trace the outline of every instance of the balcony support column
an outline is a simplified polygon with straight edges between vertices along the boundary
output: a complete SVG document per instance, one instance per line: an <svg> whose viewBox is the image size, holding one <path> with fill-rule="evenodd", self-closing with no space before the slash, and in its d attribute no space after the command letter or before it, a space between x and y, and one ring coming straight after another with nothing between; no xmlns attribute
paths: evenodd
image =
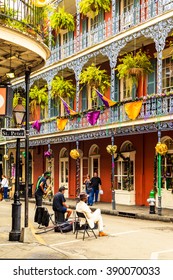
<svg viewBox="0 0 173 280"><path fill-rule="evenodd" d="M77 12L76 21L76 48L77 52L80 51L80 17L79 4L79 0L76 0L76 8Z"/></svg>

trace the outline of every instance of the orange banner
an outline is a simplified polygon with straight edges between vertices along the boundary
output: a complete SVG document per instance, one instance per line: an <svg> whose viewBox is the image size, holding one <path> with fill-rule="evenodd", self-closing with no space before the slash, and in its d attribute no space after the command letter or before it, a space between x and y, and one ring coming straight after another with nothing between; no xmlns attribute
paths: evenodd
<svg viewBox="0 0 173 280"><path fill-rule="evenodd" d="M125 111L129 118L133 120L135 120L139 114L142 106L143 101L133 101L135 102L126 103L125 106Z"/></svg>
<svg viewBox="0 0 173 280"><path fill-rule="evenodd" d="M0 115L5 115L6 113L6 93L7 89L5 88L0 88Z"/></svg>

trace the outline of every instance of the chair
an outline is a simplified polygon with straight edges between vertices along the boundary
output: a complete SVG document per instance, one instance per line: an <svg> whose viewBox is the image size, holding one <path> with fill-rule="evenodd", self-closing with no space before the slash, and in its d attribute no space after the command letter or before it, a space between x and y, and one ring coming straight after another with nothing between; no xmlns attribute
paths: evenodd
<svg viewBox="0 0 173 280"><path fill-rule="evenodd" d="M97 237L95 233L93 228L90 227L88 222L84 213L76 211L75 225L74 229L74 233L76 233L76 239L77 237L79 232L82 233L83 233L83 241L85 238L85 233L87 233L88 237L90 236L89 233L89 231L92 232L96 239L97 239ZM80 220L83 219L84 219L84 223L81 227L80 224Z"/></svg>

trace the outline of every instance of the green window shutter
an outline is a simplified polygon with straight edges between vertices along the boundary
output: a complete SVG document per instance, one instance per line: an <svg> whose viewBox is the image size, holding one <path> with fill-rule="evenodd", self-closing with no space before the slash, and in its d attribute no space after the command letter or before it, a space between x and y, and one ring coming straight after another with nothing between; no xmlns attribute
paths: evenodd
<svg viewBox="0 0 173 280"><path fill-rule="evenodd" d="M154 72L153 70L153 72L148 74L148 78L147 93L149 95L155 93L156 93L156 61L157 60L153 59L152 58L151 63L153 67Z"/></svg>
<svg viewBox="0 0 173 280"><path fill-rule="evenodd" d="M88 18L84 18L86 19L83 19L82 24L82 48L86 48L88 45L88 33L87 35L88 31Z"/></svg>
<svg viewBox="0 0 173 280"><path fill-rule="evenodd" d="M104 27L103 29L104 17L104 10L103 9L101 10L100 11L98 15L98 39L99 41L103 39L103 33Z"/></svg>
<svg viewBox="0 0 173 280"><path fill-rule="evenodd" d="M87 103L88 99L87 101L88 96L87 95L87 86L84 86L82 90L82 111L84 111L88 109L88 101Z"/></svg>
<svg viewBox="0 0 173 280"><path fill-rule="evenodd" d="M117 72L115 72L115 82L114 86L115 88L113 100L118 101L120 100L119 91L119 82L120 82L118 77L117 76Z"/></svg>
<svg viewBox="0 0 173 280"><path fill-rule="evenodd" d="M119 16L120 12L119 11L119 7L120 1L118 0L116 0L116 12L114 22L114 33L117 33L119 30Z"/></svg>
<svg viewBox="0 0 173 280"><path fill-rule="evenodd" d="M139 6L140 4L140 0L134 0L134 24L138 23L140 18L140 11Z"/></svg>
<svg viewBox="0 0 173 280"><path fill-rule="evenodd" d="M53 117L58 115L59 113L59 103L54 100L56 99L51 99L51 104L50 113L50 117Z"/></svg>
<svg viewBox="0 0 173 280"><path fill-rule="evenodd" d="M73 99L71 98L69 98L69 105L73 110Z"/></svg>
<svg viewBox="0 0 173 280"><path fill-rule="evenodd" d="M68 36L69 48L69 54L73 54L74 52L74 32L72 31L67 33L69 34L66 36Z"/></svg>

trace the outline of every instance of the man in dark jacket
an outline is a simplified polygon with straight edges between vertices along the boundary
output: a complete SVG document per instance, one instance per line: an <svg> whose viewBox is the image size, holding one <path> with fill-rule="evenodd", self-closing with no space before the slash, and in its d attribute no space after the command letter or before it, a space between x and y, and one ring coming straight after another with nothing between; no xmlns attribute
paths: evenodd
<svg viewBox="0 0 173 280"><path fill-rule="evenodd" d="M91 204L89 205L92 205L94 201L95 198L95 204L98 200L99 189L100 191L101 189L101 183L102 185L100 177L98 177L98 173L96 172L94 172L94 176L91 178L91 182L90 186L92 187L91 196Z"/></svg>
<svg viewBox="0 0 173 280"><path fill-rule="evenodd" d="M72 210L68 208L68 205L66 204L66 200L64 196L65 191L65 187L63 186L59 188L59 192L54 195L53 202L53 211L55 211L55 215L56 217L56 213L59 212L63 213L63 214L67 213L66 218L67 221L68 219L72 213Z"/></svg>

